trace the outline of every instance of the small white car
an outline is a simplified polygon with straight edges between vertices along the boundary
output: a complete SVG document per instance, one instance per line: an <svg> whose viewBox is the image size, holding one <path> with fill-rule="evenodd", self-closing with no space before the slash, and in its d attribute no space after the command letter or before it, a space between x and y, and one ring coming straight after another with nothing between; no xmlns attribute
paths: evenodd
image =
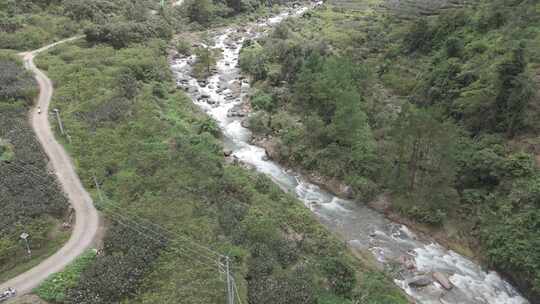
<svg viewBox="0 0 540 304"><path fill-rule="evenodd" d="M7 290L3 291L0 295L0 302L6 301L7 300L16 296L16 290L13 288L8 288Z"/></svg>

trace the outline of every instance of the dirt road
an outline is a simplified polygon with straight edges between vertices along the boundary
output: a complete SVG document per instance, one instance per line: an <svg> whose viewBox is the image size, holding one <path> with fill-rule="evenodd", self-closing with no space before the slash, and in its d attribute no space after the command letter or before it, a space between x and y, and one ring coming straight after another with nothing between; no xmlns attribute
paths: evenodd
<svg viewBox="0 0 540 304"><path fill-rule="evenodd" d="M75 212L76 221L70 239L61 249L35 267L0 285L0 291L12 286L18 291L18 295L29 293L50 275L60 271L82 253L91 247L96 241L100 225L99 217L90 196L84 188L75 170L73 163L64 148L56 140L49 122L49 106L53 92L52 81L34 65L33 59L39 53L59 44L74 40L81 37L74 37L44 47L34 51L20 54L24 60L25 67L33 72L40 88L40 92L37 105L30 113L30 119L32 127L43 149L46 153L54 169L55 173ZM41 106L41 113L38 113L37 106Z"/></svg>

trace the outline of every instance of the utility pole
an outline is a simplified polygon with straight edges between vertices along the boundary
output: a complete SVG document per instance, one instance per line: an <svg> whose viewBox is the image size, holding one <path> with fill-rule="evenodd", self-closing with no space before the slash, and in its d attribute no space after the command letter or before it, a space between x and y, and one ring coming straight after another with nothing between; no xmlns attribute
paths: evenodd
<svg viewBox="0 0 540 304"><path fill-rule="evenodd" d="M225 257L226 263L226 273L227 293L227 304L234 304L234 293L230 271L230 260L228 256Z"/></svg>
<svg viewBox="0 0 540 304"><path fill-rule="evenodd" d="M27 253L29 257L30 259L31 257L31 250L29 246L28 240L29 234L25 232L23 232L20 236L20 238L24 240L26 245Z"/></svg>
<svg viewBox="0 0 540 304"><path fill-rule="evenodd" d="M103 198L99 184L95 175L93 175L93 179L96 186L97 192L98 192L98 196L101 202L103 202Z"/></svg>
<svg viewBox="0 0 540 304"><path fill-rule="evenodd" d="M53 111L55 112L59 127L62 135L66 135L65 134L62 122L61 121L60 114L59 116L59 111L56 107Z"/></svg>

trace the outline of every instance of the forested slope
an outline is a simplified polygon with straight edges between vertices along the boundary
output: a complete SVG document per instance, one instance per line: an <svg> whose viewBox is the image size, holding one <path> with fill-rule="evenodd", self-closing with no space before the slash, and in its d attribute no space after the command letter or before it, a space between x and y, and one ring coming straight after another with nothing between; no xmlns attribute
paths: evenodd
<svg viewBox="0 0 540 304"><path fill-rule="evenodd" d="M392 204L378 207L416 221L418 227L432 233L445 233L447 242L462 252L473 254L512 277L531 299L538 299L540 276L540 256L537 249L540 235L540 215L538 200L539 171L535 158L538 151L538 88L540 7L537 1L466 1L425 13L425 2L347 1L330 1L320 9L306 13L302 19L285 22L267 38L245 42L240 64L252 77L255 87L251 94L252 113L250 125L257 135L255 141L265 146L270 157L308 172L315 181L337 192L368 202L381 193L387 193ZM400 5L412 11L400 11Z"/></svg>

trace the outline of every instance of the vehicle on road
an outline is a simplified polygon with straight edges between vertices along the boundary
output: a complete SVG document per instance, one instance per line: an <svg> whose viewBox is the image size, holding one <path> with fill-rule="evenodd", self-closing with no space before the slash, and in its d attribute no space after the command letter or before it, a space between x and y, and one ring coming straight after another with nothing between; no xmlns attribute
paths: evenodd
<svg viewBox="0 0 540 304"><path fill-rule="evenodd" d="M0 302L2 302L7 301L7 300L16 296L16 290L13 288L8 288L0 294Z"/></svg>

